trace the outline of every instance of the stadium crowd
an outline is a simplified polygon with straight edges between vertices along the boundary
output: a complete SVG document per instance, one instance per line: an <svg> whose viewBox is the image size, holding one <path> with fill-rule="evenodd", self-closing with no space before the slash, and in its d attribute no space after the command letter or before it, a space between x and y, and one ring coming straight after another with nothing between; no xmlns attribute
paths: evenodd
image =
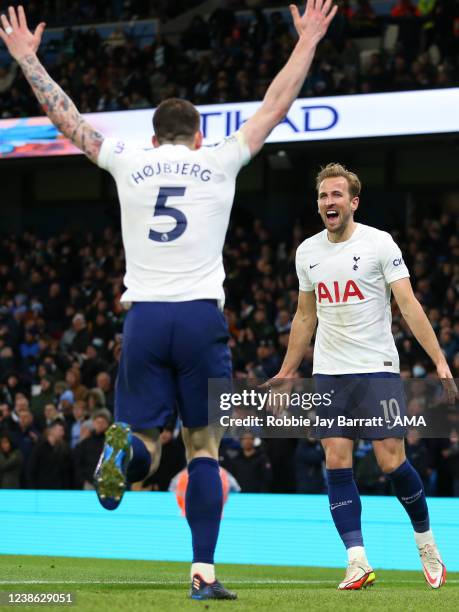
<svg viewBox="0 0 459 612"><path fill-rule="evenodd" d="M8 6L25 5L29 19L32 24L44 21L51 27L71 26L107 22L125 21L141 19L152 19L157 18L164 22L200 4L204 0L112 0L108 1L104 0L46 0L42 2L32 1L25 3L21 0L5 0L0 3L0 9L3 13Z"/></svg>
<svg viewBox="0 0 459 612"><path fill-rule="evenodd" d="M92 488L92 475L103 444L103 435L113 418L114 388L122 341L122 325L126 312L119 303L123 283L124 259L119 232L109 227L100 235L63 233L46 239L31 233L0 237L0 487L61 488ZM236 377L269 377L277 373L288 342L289 332L297 300L297 281L294 265L295 249L308 233L299 221L295 223L288 240L277 245L259 219L251 223L232 223L224 253L227 274L225 310ZM443 213L438 220L428 220L395 234L411 272L414 288L436 331L455 377L459 379L459 220ZM227 441L222 448L222 463L236 478L243 491L304 492L318 493L324 491L323 454L319 443L312 439L268 439L262 441L247 433L241 441ZM429 495L459 495L459 438L455 430L448 439L421 439L414 429L407 437L407 454L424 479ZM432 375L432 367L394 306L393 331L400 354L402 376L420 378ZM161 433L164 450L159 472L147 482L146 488L164 490L186 463L175 417ZM378 469L370 446L361 441L356 448L356 474L362 493L387 494L390 486ZM302 377L311 376L312 348L301 366Z"/></svg>
<svg viewBox="0 0 459 612"><path fill-rule="evenodd" d="M155 107L161 100L173 96L184 97L198 104L258 100L262 98L272 78L286 61L297 37L281 11L263 12L259 7L252 9L250 19L240 19L232 8L218 8L209 17L195 16L177 41L159 35L148 45L141 48L128 24L122 24L104 39L95 27L79 29L70 27L80 22L72 11L89 11L94 20L104 17L108 2L68 2L56 0L56 3L28 3L30 22L48 18L42 13L47 7L59 7L60 15L66 15L68 26L61 39L52 37L42 49L46 65L52 76L70 95L82 112L98 112ZM397 0L390 16L377 16L368 0L359 0L356 5L344 0L325 40L321 44L300 96L335 95L425 89L458 85L459 27L459 4L450 0L420 0L417 6L409 0ZM29 95L29 86L13 62L0 68L0 111L2 117L33 116L43 113L34 98ZM385 51L381 40L386 27L391 24L398 26L397 42L391 51ZM373 51L361 53L358 37L372 37L377 41ZM128 9L125 18L129 18L131 8L149 2L131 1L114 3Z"/></svg>

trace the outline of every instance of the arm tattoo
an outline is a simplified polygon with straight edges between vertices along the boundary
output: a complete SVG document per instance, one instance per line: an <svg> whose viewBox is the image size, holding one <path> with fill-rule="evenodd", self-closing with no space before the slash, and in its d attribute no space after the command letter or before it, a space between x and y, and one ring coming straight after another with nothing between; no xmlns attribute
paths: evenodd
<svg viewBox="0 0 459 612"><path fill-rule="evenodd" d="M23 72L39 102L52 122L65 137L69 138L86 156L96 163L104 137L87 123L71 100L58 84L54 82L35 55L26 55L19 62Z"/></svg>

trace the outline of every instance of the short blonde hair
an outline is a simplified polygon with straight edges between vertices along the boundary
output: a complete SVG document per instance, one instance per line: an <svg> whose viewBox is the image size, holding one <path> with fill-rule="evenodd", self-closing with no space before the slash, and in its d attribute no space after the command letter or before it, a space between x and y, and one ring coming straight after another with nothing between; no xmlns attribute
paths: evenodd
<svg viewBox="0 0 459 612"><path fill-rule="evenodd" d="M346 179L348 183L349 193L352 198L359 196L361 189L361 183L357 175L347 169L344 165L337 163L330 163L321 168L316 178L316 188L318 192L322 181L328 178L333 178L342 177Z"/></svg>

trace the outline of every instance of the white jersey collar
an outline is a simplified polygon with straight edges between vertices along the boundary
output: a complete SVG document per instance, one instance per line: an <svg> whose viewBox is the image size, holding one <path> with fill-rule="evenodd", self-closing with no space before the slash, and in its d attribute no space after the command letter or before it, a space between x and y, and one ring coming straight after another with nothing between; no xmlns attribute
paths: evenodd
<svg viewBox="0 0 459 612"><path fill-rule="evenodd" d="M326 228L324 231L324 236L326 243L332 247L337 247L340 245L346 244L350 242L360 233L362 225L360 223L356 223L356 226L351 236L346 240L338 242L333 242L329 240L328 235L328 231Z"/></svg>

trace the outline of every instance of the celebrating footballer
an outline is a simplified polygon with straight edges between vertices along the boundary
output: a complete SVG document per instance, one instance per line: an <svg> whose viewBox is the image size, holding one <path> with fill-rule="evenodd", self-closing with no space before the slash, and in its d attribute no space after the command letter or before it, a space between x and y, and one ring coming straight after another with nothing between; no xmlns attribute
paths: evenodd
<svg viewBox="0 0 459 612"><path fill-rule="evenodd" d="M313 365L313 375L317 392L333 393L334 401L330 407L320 407L317 411L319 418L342 416L356 411L371 423L382 416L382 407L389 402L396 407L399 417L405 413L404 397L399 372L399 359L391 329L391 292L414 335L431 359L450 396L454 397L457 392L450 370L431 325L412 289L407 268L400 249L388 233L355 221L354 216L359 206L361 183L357 175L338 163L330 163L319 172L316 182L318 211L325 226L324 230L303 242L297 249L296 266L299 283L298 307L292 324L287 353L277 378L279 382L295 375L316 330ZM375 580L375 573L368 560L363 540L361 522L361 503L352 468L354 442L357 438L371 440L378 465L391 481L396 495L411 520L426 582L433 588L440 588L445 582L446 570L434 539L422 479L405 456L404 427L400 425L384 432L380 427L341 425L336 418L332 427L317 426L316 436L321 439L325 451L329 501L332 519L347 551L348 563L344 579L337 587L342 590L356 590L372 585Z"/></svg>

